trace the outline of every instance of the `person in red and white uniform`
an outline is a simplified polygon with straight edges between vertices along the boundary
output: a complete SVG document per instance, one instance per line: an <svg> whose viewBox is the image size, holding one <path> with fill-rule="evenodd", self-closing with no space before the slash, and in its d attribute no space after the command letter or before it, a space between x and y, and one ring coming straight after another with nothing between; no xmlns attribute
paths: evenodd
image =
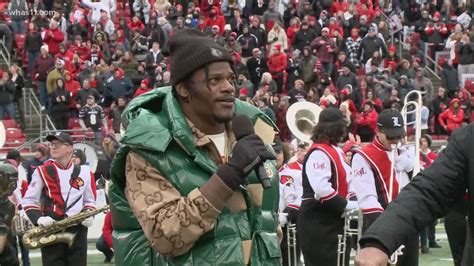
<svg viewBox="0 0 474 266"><path fill-rule="evenodd" d="M356 151L352 161L352 185L357 197L359 205L363 213L363 233L372 224L385 209L389 203L397 197L400 189L409 182L409 177L408 172L413 171L413 163L414 159L413 150L405 147L401 147L399 143L405 135L403 116L397 110L386 110L379 114L377 122L376 135L373 142ZM418 237L416 236L404 243L405 247L403 251L404 255L398 258L398 265L418 265ZM396 158L394 158L393 146L396 150ZM392 186L389 185L392 179Z"/></svg>
<svg viewBox="0 0 474 266"><path fill-rule="evenodd" d="M31 182L22 201L22 206L30 220L35 225L46 227L51 225L55 222L75 215L81 212L95 209L96 191L94 176L88 166L77 166L72 162L73 146L73 141L67 133L59 132L55 134L47 136L46 140L50 142L50 151L52 160L48 160L44 165L37 167L33 174ZM93 222L93 216L76 225L68 228L64 231L75 234L75 240L69 248L67 244L54 244L45 246L41 248L42 258L43 265L72 265L83 266L87 265L87 227L91 226Z"/></svg>
<svg viewBox="0 0 474 266"><path fill-rule="evenodd" d="M302 183L302 175L303 163L307 150L308 144L299 144L296 153L296 161L290 163L279 171L280 181L280 190L279 213L279 221L283 231L283 239L281 243L282 255L282 265L293 265L288 262L294 261L294 258L288 258L287 228L287 223L296 224L297 222L298 211L300 207L303 192ZM298 243L296 248L297 252L297 262L299 262L301 251ZM296 238L299 238L297 233Z"/></svg>
<svg viewBox="0 0 474 266"><path fill-rule="evenodd" d="M350 180L350 167L344 160L344 153L338 146L346 134L346 119L339 109L330 107L325 109L320 113L319 122L313 130L312 140L314 144L310 147L303 164L303 173L302 177L303 189L302 203L298 214L297 229L299 236L299 241L304 258L305 265L337 265L338 235L343 234L344 217L352 211L358 209L357 201L347 201L348 191L348 184ZM345 264L349 266L349 256L347 255Z"/></svg>

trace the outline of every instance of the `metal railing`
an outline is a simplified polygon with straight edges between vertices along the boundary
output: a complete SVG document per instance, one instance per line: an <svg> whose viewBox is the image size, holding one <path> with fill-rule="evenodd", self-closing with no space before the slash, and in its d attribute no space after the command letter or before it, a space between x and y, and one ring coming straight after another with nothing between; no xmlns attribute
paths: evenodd
<svg viewBox="0 0 474 266"><path fill-rule="evenodd" d="M5 44L4 37L2 38L4 39L0 40L0 54L1 60L2 58L9 67L11 64L11 57L10 53L7 48Z"/></svg>
<svg viewBox="0 0 474 266"><path fill-rule="evenodd" d="M436 70L437 68L441 70L442 68L433 58L428 55L429 44L425 42L425 46L423 50L425 62L425 67L424 69L433 75L436 79L441 80L441 77L438 75ZM400 56L401 58L403 55L403 47L406 46L410 46L411 44L403 42L403 36L400 36L399 40L399 44ZM432 64L433 68L429 66Z"/></svg>

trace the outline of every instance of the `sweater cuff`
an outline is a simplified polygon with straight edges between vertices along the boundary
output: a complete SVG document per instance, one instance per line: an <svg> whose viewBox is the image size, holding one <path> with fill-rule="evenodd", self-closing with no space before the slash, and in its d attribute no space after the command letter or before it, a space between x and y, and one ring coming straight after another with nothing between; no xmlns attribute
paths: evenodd
<svg viewBox="0 0 474 266"><path fill-rule="evenodd" d="M30 221L35 225L37 225L37 221L42 215L41 211L38 209L28 209L30 210L26 210L25 212L27 215Z"/></svg>
<svg viewBox="0 0 474 266"><path fill-rule="evenodd" d="M333 210L339 215L343 213L347 204L347 200L339 195L338 193L327 199L323 200L320 199L321 204L326 208Z"/></svg>
<svg viewBox="0 0 474 266"><path fill-rule="evenodd" d="M219 211L223 209L226 202L232 196L233 192L222 180L222 179L214 173L206 183L199 188L203 196Z"/></svg>
<svg viewBox="0 0 474 266"><path fill-rule="evenodd" d="M365 248L372 247L376 248L382 251L389 256L390 256L388 248L387 248L381 243L378 240L371 238L366 239L362 238L359 243L360 243L361 248Z"/></svg>

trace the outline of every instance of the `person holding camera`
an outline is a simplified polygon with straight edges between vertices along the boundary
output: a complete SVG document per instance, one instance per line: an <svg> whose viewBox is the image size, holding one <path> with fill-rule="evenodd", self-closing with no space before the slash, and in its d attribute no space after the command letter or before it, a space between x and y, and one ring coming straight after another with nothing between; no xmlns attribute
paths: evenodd
<svg viewBox="0 0 474 266"><path fill-rule="evenodd" d="M14 97L15 91L15 83L11 80L9 78L9 73L7 72L3 72L3 76L0 80L0 120L4 120L4 114L7 114L10 119L14 119L15 117Z"/></svg>

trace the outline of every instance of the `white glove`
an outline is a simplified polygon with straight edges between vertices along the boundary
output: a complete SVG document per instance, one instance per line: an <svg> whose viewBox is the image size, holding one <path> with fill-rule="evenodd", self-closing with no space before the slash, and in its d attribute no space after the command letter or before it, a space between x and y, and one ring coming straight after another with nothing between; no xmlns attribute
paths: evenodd
<svg viewBox="0 0 474 266"><path fill-rule="evenodd" d="M19 214L22 219L28 219L29 221L29 219L25 211L23 209L19 211Z"/></svg>
<svg viewBox="0 0 474 266"><path fill-rule="evenodd" d="M285 213L279 213L278 220L279 220L279 224L282 226L284 226L287 222L287 215L289 214Z"/></svg>
<svg viewBox="0 0 474 266"><path fill-rule="evenodd" d="M358 209L359 209L358 202L356 201L347 201L347 204L343 213L341 216L343 218L349 215L354 211Z"/></svg>
<svg viewBox="0 0 474 266"><path fill-rule="evenodd" d="M88 218L83 221L82 222L81 224L86 227L91 227L93 225L94 217L90 217Z"/></svg>
<svg viewBox="0 0 474 266"><path fill-rule="evenodd" d="M54 219L48 216L42 216L37 220L37 224L40 226L46 227L52 225L55 221Z"/></svg>

